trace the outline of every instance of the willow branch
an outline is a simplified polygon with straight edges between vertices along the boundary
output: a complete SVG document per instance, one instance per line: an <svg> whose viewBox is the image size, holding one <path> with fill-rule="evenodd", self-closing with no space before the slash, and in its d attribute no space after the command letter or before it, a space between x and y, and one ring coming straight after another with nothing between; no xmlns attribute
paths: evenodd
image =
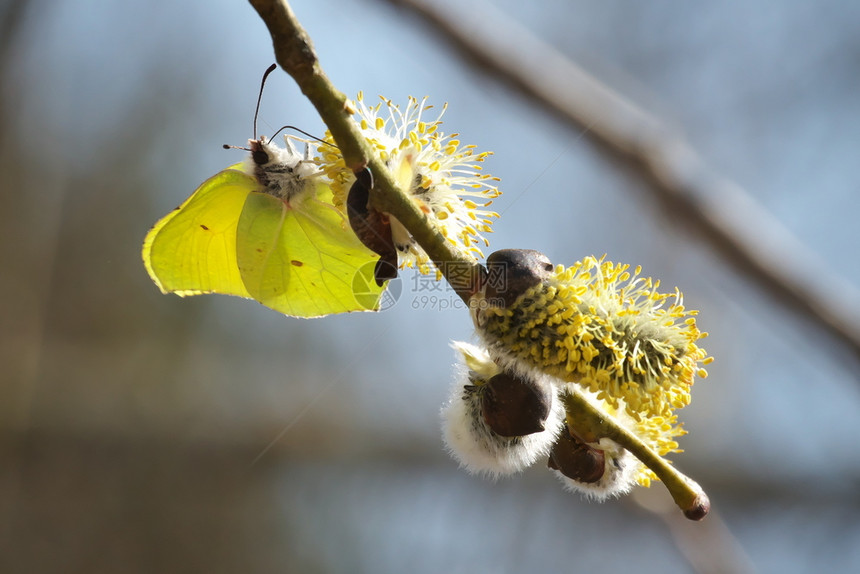
<svg viewBox="0 0 860 574"><path fill-rule="evenodd" d="M377 208L393 215L406 227L466 302L471 294L462 289L462 279L447 276L451 269L470 269L474 280L480 272L480 266L450 244L419 209L411 199L395 182L385 166L360 133L357 125L352 119L352 107L343 94L336 89L323 72L310 40L285 0L249 0L268 27L272 37L277 61L295 80L306 97L311 101L328 127L344 158L345 164L355 172L368 166L374 175L374 187L371 193L371 200ZM593 428L627 448L654 472L666 485L676 502L690 519L701 519L707 514L709 506L708 498L697 484L680 473L616 421L599 412L579 394L572 394L565 400L569 414L591 420Z"/></svg>
<svg viewBox="0 0 860 574"><path fill-rule="evenodd" d="M352 117L354 110L344 94L337 90L322 70L310 39L285 0L249 0L271 33L277 63L295 80L302 92L314 106L331 133L343 156L346 166L355 172L367 167L373 174L374 185L370 197L371 204L381 211L391 214L400 221L443 274L461 298L467 301L471 294L467 285L476 285L481 267L469 256L461 252L444 237L430 220L397 184L387 168L359 131L359 127ZM456 272L462 274L466 269L473 281L464 281L461 275L455 277L450 274Z"/></svg>
<svg viewBox="0 0 860 574"><path fill-rule="evenodd" d="M824 268L824 264L739 186L712 170L683 138L667 124L593 78L566 57L485 2L465 9L454 3L423 0L387 0L392 4L407 8L489 74L517 87L537 104L582 131L607 154L619 160L643 177L661 206L673 212L674 220L686 222L689 229L699 233L729 264L752 281L786 309L822 327L860 358L860 294L856 288Z"/></svg>

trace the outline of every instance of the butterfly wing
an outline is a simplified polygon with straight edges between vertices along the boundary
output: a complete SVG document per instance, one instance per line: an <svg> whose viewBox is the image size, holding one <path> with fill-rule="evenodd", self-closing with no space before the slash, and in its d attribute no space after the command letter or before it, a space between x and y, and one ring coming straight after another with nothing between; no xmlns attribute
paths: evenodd
<svg viewBox="0 0 860 574"><path fill-rule="evenodd" d="M237 261L244 286L253 298L267 306L287 315L299 317L316 317L342 312L377 310L384 287L377 286L373 278L376 255L361 243L331 204L331 193L329 187L321 184L309 192L317 194L291 207L276 197L263 193L251 193L245 202L238 224Z"/></svg>
<svg viewBox="0 0 860 574"><path fill-rule="evenodd" d="M145 266L151 278L164 293L174 293L184 296L206 293L219 293L244 297L251 297L242 280L237 264L237 224L249 194L260 187L253 177L238 170L240 166L236 165L217 174L205 182L180 206L156 223L146 236L142 254Z"/></svg>

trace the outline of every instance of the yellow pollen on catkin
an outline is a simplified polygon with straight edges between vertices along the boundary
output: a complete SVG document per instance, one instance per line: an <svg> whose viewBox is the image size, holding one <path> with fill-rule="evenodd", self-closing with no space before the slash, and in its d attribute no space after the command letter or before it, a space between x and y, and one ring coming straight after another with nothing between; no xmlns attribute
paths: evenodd
<svg viewBox="0 0 860 574"><path fill-rule="evenodd" d="M469 255L476 261L484 255L475 245L476 241L489 246L489 241L482 234L491 232L491 226L499 214L486 209L500 193L494 182L500 179L482 174L479 164L490 152L475 153L475 146L462 144L457 134L444 134L440 129L446 105L437 115L428 117L432 108L426 101L410 97L403 108L384 98L375 106L367 105L360 94L356 102L357 123L370 146L374 148L400 185L428 216L428 220L463 253ZM347 168L339 152L334 148L321 150L317 160L321 169L332 181L333 202L335 207L345 212L346 198L354 180L352 170ZM401 265L430 270L429 258L420 246L408 236L400 239L406 243L399 246ZM326 142L335 143L327 133Z"/></svg>
<svg viewBox="0 0 860 574"><path fill-rule="evenodd" d="M663 294L655 292L657 281L638 277L639 268L631 275L627 267L592 257L587 257L569 268L557 267L549 279L528 290L507 307L505 315L489 315L481 330L488 343L501 354L592 391L605 395L607 403L623 406L633 418L660 416L667 417L690 402L690 388L696 377L705 378L708 374L702 366L713 361L696 343L701 337L692 311L686 311L681 303L681 293Z"/></svg>

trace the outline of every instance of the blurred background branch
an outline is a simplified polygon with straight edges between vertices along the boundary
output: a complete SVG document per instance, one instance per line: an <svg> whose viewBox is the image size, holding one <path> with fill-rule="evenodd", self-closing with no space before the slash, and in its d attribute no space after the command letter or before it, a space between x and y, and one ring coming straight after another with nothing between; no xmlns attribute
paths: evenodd
<svg viewBox="0 0 860 574"><path fill-rule="evenodd" d="M482 71L516 87L532 101L586 134L599 148L648 181L655 200L687 229L701 237L730 264L791 312L799 314L834 337L860 361L860 292L832 271L737 184L711 169L676 129L607 86L486 1L471 2L469 6L426 0L385 0L407 10L460 51L463 57Z"/></svg>

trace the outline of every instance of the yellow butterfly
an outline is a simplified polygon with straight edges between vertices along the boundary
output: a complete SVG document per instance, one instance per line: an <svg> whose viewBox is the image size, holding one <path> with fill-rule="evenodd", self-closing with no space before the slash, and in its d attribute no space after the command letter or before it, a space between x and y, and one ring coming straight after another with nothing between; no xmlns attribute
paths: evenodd
<svg viewBox="0 0 860 574"><path fill-rule="evenodd" d="M316 317L345 312L377 310L385 287L373 280L377 256L360 242L342 214L332 205L332 192L316 164L311 159L312 145L307 143L304 156L297 151L289 137L285 137L286 148L274 145L264 137L249 141L250 157L243 163L233 165L204 182L184 203L156 223L146 236L143 246L143 260L149 275L162 292L184 296L208 293L217 293L255 299L264 305L289 316Z"/></svg>

